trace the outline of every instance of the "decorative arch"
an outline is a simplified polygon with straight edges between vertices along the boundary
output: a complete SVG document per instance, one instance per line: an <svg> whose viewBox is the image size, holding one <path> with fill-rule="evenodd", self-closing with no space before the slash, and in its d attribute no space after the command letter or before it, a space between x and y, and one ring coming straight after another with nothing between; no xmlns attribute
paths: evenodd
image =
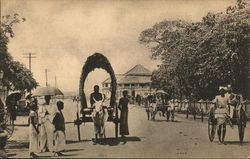
<svg viewBox="0 0 250 159"><path fill-rule="evenodd" d="M111 89L110 106L113 108L116 102L116 95L117 81L112 67L108 59L103 55L99 53L96 53L88 57L82 69L79 86L79 95L81 100L81 104L82 108L87 108L87 102L84 90L85 81L89 73L93 71L97 68L101 68L105 70L110 75L111 79Z"/></svg>

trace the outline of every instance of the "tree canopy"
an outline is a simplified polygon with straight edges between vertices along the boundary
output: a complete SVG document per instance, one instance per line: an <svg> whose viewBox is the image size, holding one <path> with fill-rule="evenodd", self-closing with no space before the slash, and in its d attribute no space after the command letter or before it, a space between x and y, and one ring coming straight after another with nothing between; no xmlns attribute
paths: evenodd
<svg viewBox="0 0 250 159"><path fill-rule="evenodd" d="M151 49L152 57L154 59L160 59L162 63L157 70L154 71L152 77L153 87L157 88L162 87L166 90L168 90L172 96L200 99L212 99L217 93L219 85L224 85L231 84L233 88L236 92L242 93L245 97L249 97L249 81L248 77L249 65L250 20L250 6L249 1L237 0L237 6L229 6L225 12L217 13L209 13L199 22L189 22L181 20L167 21L163 21L156 24L152 27L141 32L139 39L140 43L145 45Z"/></svg>
<svg viewBox="0 0 250 159"><path fill-rule="evenodd" d="M9 90L30 90L36 87L38 84L34 78L30 70L26 68L23 64L17 61L14 61L12 56L11 55L8 51L8 45L10 38L14 38L15 35L13 31L13 26L18 23L25 20L24 18L20 18L18 14L14 14L13 16L9 15L5 16L2 17L0 25L1 26L0 35L0 70L3 70L4 74L3 81Z"/></svg>

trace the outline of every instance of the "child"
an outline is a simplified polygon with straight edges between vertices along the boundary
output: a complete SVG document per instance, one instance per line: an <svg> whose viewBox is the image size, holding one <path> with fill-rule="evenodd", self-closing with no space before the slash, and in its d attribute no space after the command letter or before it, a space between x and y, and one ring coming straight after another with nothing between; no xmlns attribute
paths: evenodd
<svg viewBox="0 0 250 159"><path fill-rule="evenodd" d="M65 144L65 122L64 117L62 113L62 109L64 108L64 103L62 101L58 101L57 103L58 113L57 111L53 120L53 123L55 127L54 133L55 137L55 149L54 156L61 156L64 155L60 152L64 150Z"/></svg>
<svg viewBox="0 0 250 159"><path fill-rule="evenodd" d="M34 153L37 152L39 147L38 144L38 136L39 132L38 127L38 116L36 110L37 112L37 105L33 104L31 106L30 104L30 108L29 121L28 119L29 123L29 139L30 141L29 146L29 150L30 156L35 157L36 157L38 156Z"/></svg>

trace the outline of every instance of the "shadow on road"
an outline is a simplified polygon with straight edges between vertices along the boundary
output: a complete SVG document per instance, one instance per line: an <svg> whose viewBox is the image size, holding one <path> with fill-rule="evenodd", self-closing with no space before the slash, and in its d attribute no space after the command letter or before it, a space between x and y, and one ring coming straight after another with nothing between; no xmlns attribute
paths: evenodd
<svg viewBox="0 0 250 159"><path fill-rule="evenodd" d="M29 142L27 141L7 141L7 143L5 147L7 149L25 149L29 148Z"/></svg>
<svg viewBox="0 0 250 159"><path fill-rule="evenodd" d="M117 138L112 138L98 139L97 143L101 145L104 145L115 146L121 143L124 144L126 144L128 142L136 142L141 141L141 138L139 137L127 137L123 138L119 138L115 139ZM92 140L94 140L93 138Z"/></svg>
<svg viewBox="0 0 250 159"><path fill-rule="evenodd" d="M84 140L79 141L77 140L66 140L66 144L71 144L83 142L89 142L93 140L86 139Z"/></svg>
<svg viewBox="0 0 250 159"><path fill-rule="evenodd" d="M168 120L170 121L164 120L150 120L153 122L167 122L172 123L170 122L177 123L182 123L183 121L176 120L172 121Z"/></svg>
<svg viewBox="0 0 250 159"><path fill-rule="evenodd" d="M242 143L239 141L225 141L224 143L227 145L250 145L250 142L249 141L243 142Z"/></svg>
<svg viewBox="0 0 250 159"><path fill-rule="evenodd" d="M79 151L83 151L85 149L67 149L62 152L70 152Z"/></svg>

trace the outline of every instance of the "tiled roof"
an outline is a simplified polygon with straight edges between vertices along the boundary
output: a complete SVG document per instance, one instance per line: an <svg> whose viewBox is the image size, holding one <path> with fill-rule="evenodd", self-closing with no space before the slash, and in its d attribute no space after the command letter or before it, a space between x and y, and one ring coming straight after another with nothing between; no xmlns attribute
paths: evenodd
<svg viewBox="0 0 250 159"><path fill-rule="evenodd" d="M139 64L135 66L127 72L126 71L125 75L141 75L150 76L152 73L147 69L143 66Z"/></svg>
<svg viewBox="0 0 250 159"><path fill-rule="evenodd" d="M122 78L125 76L121 74L116 74L115 77L116 75L117 82ZM102 82L104 83L111 83L111 78L110 77L108 78L107 79Z"/></svg>
<svg viewBox="0 0 250 159"><path fill-rule="evenodd" d="M141 65L137 65L124 74L116 74L117 83L119 84L130 83L150 83L151 81L151 72L147 69ZM103 83L111 83L111 79L110 77L103 81Z"/></svg>

